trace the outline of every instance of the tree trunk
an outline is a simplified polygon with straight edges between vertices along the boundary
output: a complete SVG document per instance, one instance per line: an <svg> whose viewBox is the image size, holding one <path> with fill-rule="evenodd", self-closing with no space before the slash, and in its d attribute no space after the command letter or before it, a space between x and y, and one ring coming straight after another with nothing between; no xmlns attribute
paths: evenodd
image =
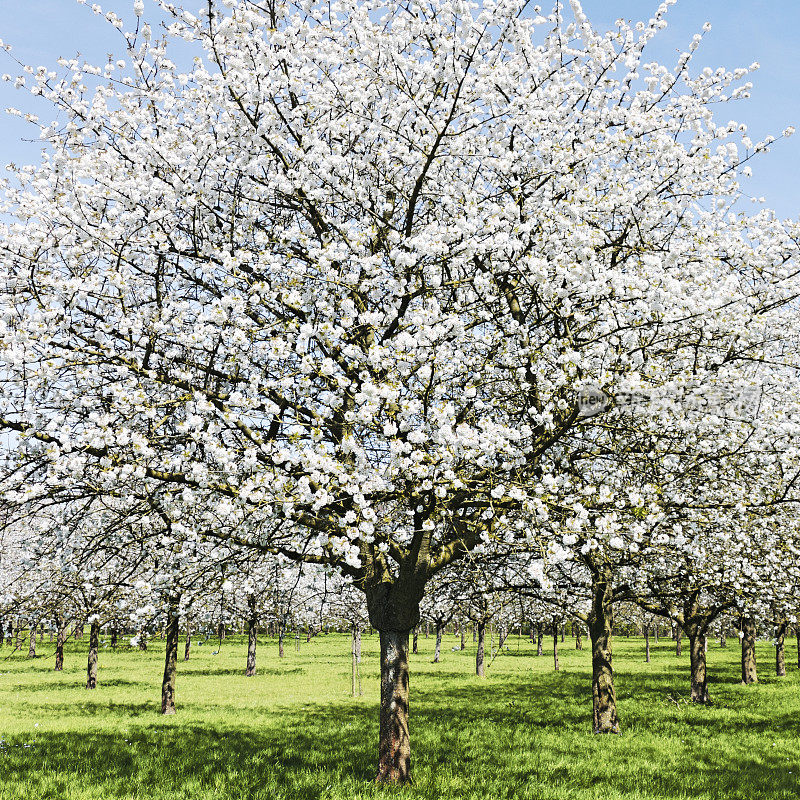
<svg viewBox="0 0 800 800"><path fill-rule="evenodd" d="M676 656L679 657L682 655L682 646L683 630L679 625L676 629L675 639L676 645Z"/></svg>
<svg viewBox="0 0 800 800"><path fill-rule="evenodd" d="M284 642L285 636L285 626L282 621L278 626L278 640L279 658L284 658L285 656Z"/></svg>
<svg viewBox="0 0 800 800"><path fill-rule="evenodd" d="M192 638L192 631L191 626L187 625L185 640L184 653L184 661L188 661L190 658Z"/></svg>
<svg viewBox="0 0 800 800"><path fill-rule="evenodd" d="M537 656L543 655L543 643L544 627L540 622L537 626Z"/></svg>
<svg viewBox="0 0 800 800"><path fill-rule="evenodd" d="M410 780L409 690L408 648L409 642L409 630L399 631L388 631L380 630L381 692L379 728L379 759L376 783L403 784Z"/></svg>
<svg viewBox="0 0 800 800"><path fill-rule="evenodd" d="M593 728L595 733L612 733L616 734L620 732L613 678L611 636L612 590L610 576L598 573L593 576L593 592L592 607L589 620L589 628L592 645L592 684L593 706Z"/></svg>
<svg viewBox="0 0 800 800"><path fill-rule="evenodd" d="M352 658L351 681L351 694L353 697L362 695L361 675L359 666L361 661L361 631L359 623L354 623L352 627Z"/></svg>
<svg viewBox="0 0 800 800"><path fill-rule="evenodd" d="M553 647L554 667L554 671L559 671L558 647L559 641L559 634L558 627L554 623L553 630Z"/></svg>
<svg viewBox="0 0 800 800"><path fill-rule="evenodd" d="M64 662L64 645L67 635L67 622L61 614L58 614L56 621L57 632L55 658L55 671L62 671Z"/></svg>
<svg viewBox="0 0 800 800"><path fill-rule="evenodd" d="M441 623L437 622L435 626L435 633L436 637L434 654L433 663L439 663L440 659L441 647L443 631L443 626Z"/></svg>
<svg viewBox="0 0 800 800"><path fill-rule="evenodd" d="M118 642L118 630L116 622L112 625L111 632L111 636L110 643L112 649L116 649Z"/></svg>
<svg viewBox="0 0 800 800"><path fill-rule="evenodd" d="M29 633L29 643L28 658L36 658L36 628L35 624L30 626Z"/></svg>
<svg viewBox="0 0 800 800"><path fill-rule="evenodd" d="M582 627L581 623L577 622L575 624L576 637L575 635L575 649L579 651L583 649L582 634Z"/></svg>
<svg viewBox="0 0 800 800"><path fill-rule="evenodd" d="M786 677L785 648L785 635L788 623L782 622L777 627L775 644L776 650L776 676L781 677Z"/></svg>
<svg viewBox="0 0 800 800"><path fill-rule="evenodd" d="M96 689L97 685L98 661L100 626L99 621L95 620L90 623L89 644L89 651L87 665L87 680L86 689Z"/></svg>
<svg viewBox="0 0 800 800"><path fill-rule="evenodd" d="M742 684L749 685L757 682L757 675L755 645L756 633L755 624L753 619L745 616L742 620L742 629L743 635L741 640L742 654L741 660L742 668Z"/></svg>
<svg viewBox="0 0 800 800"><path fill-rule="evenodd" d="M179 635L179 614L180 594L176 593L170 596L169 600L168 617L166 628L166 642L165 665L162 686L162 698L161 711L163 715L171 715L176 713L175 698L178 641Z"/></svg>
<svg viewBox="0 0 800 800"><path fill-rule="evenodd" d="M419 626L415 626L413 630L412 653L417 655L418 651L418 640Z"/></svg>
<svg viewBox="0 0 800 800"><path fill-rule="evenodd" d="M257 619L253 614L248 620L248 643L245 676L252 677L256 675L256 662L257 640Z"/></svg>
<svg viewBox="0 0 800 800"><path fill-rule="evenodd" d="M476 675L479 677L485 677L485 656L484 652L485 638L485 623L479 622L477 625L477 637L476 668Z"/></svg>
<svg viewBox="0 0 800 800"><path fill-rule="evenodd" d="M147 651L147 636L146 631L143 629L139 631L138 637L138 647L140 651Z"/></svg>
<svg viewBox="0 0 800 800"><path fill-rule="evenodd" d="M725 648L727 647L727 643L726 632L723 630L720 635L720 646L721 648Z"/></svg>
<svg viewBox="0 0 800 800"><path fill-rule="evenodd" d="M464 624L462 622L460 625L460 650L463 651L466 649L466 644Z"/></svg>
<svg viewBox="0 0 800 800"><path fill-rule="evenodd" d="M646 663L650 663L651 659L650 648L650 626L645 624L644 629L645 651Z"/></svg>
<svg viewBox="0 0 800 800"><path fill-rule="evenodd" d="M693 625L687 632L689 637L690 649L691 700L693 703L710 704L710 700L707 681L706 660L706 636L701 633L698 625Z"/></svg>

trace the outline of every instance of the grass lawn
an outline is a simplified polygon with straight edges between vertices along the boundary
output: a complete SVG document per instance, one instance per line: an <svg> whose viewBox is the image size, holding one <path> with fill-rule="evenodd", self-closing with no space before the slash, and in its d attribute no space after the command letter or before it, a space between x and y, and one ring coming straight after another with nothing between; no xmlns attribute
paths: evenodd
<svg viewBox="0 0 800 800"><path fill-rule="evenodd" d="M155 638L148 652L101 649L98 690L83 689L87 641L68 643L64 672L53 672L52 643L43 642L34 661L4 645L0 656L0 798L107 800L126 798L280 800L375 797L574 800L589 798L797 798L800 793L800 676L791 650L789 677L774 678L772 643L758 642L760 684L740 687L738 639L722 650L715 641L708 646L712 708L689 705L688 653L678 659L669 640L652 646L653 662L645 664L642 640L618 638L614 644L616 681L623 736L598 738L591 733L590 658L588 648L578 653L569 638L560 649L561 672L553 673L551 653L537 658L528 642L509 637L510 649L494 660L484 681L473 676L474 645L455 653L456 637L445 636L441 664L431 664L434 639L419 637L420 651L411 664L412 787L381 789L370 784L377 758L378 636L364 637L363 697L350 698L350 637L332 634L301 642L299 653L287 637L286 658L278 660L276 642L261 638L257 677L244 678L245 644L241 637L229 637L215 656L216 640L194 648L189 662L179 661L176 717L162 718L159 713L163 642Z"/></svg>

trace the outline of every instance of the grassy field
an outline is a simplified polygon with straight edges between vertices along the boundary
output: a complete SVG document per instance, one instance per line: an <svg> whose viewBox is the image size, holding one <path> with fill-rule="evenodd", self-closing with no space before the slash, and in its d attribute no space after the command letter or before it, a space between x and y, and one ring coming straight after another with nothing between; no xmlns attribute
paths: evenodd
<svg viewBox="0 0 800 800"><path fill-rule="evenodd" d="M86 641L69 643L63 673L53 672L52 645L44 641L33 661L5 646L0 654L0 798L106 800L132 798L227 800L382 797L565 800L592 798L742 798L796 798L800 793L800 674L794 667L787 678L774 678L772 644L759 642L760 684L740 687L737 639L726 649L709 645L712 708L688 705L688 657L676 658L671 641L653 647L653 662L645 664L641 639L615 639L618 702L624 731L620 737L592 736L589 651L576 652L570 639L561 647L561 672L553 673L551 653L537 658L528 642L509 637L510 649L494 660L484 681L473 676L474 645L455 653L456 637L446 636L441 664L432 664L433 638L420 638L420 653L412 658L413 787L380 789L370 783L376 761L378 680L377 637L364 637L363 697L350 698L349 637L333 634L302 642L299 653L287 638L286 657L279 661L275 641L260 641L258 677L244 678L245 647L241 638L228 638L217 655L215 641L193 649L191 661L178 664L178 714L170 719L159 716L163 642L154 639L148 652L102 650L98 690L83 689Z"/></svg>

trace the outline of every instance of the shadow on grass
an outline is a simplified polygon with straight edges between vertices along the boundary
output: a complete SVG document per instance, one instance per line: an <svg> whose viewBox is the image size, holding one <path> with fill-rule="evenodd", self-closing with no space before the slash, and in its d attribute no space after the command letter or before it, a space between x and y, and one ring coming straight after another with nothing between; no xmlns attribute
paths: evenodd
<svg viewBox="0 0 800 800"><path fill-rule="evenodd" d="M798 789L791 772L799 768L794 756L788 768L786 753L765 747L758 752L737 749L729 719L710 709L686 706L684 719L669 719L655 698L686 689L681 675L625 675L625 694L645 701L632 707L627 737L595 737L590 733L589 670L498 678L484 682L456 673L439 674L440 686L412 691L412 730L416 784L407 797L500 797L515 798L562 797L591 797L600 784L604 797L773 798L794 796ZM272 716L257 727L241 713L217 724L159 718L152 704L118 704L112 709L141 718L131 732L38 733L33 740L10 740L3 745L1 786L26 783L32 798L63 797L63 779L95 787L103 798L158 797L292 798L310 800L382 794L370 785L377 748L377 709L374 704L352 702L332 705L312 704ZM750 735L756 732L795 738L800 732L797 720L789 713L768 719L742 717L738 722ZM728 736L722 766L716 748L684 746L682 737L698 732L702 739ZM99 701L48 708L81 713L108 713L110 706ZM446 795L440 787L445 776L449 782Z"/></svg>

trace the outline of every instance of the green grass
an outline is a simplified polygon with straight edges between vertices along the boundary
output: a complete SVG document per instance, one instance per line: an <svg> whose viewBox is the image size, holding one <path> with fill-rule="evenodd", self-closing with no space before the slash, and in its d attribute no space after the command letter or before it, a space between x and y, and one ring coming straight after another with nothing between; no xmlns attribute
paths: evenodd
<svg viewBox="0 0 800 800"><path fill-rule="evenodd" d="M433 638L420 638L420 653L412 658L411 718L414 786L401 789L372 786L376 758L378 685L377 636L364 638L363 698L349 697L349 637L320 635L297 651L287 638L286 657L279 661L275 641L260 641L258 677L244 678L245 645L240 637L229 638L215 656L216 642L193 648L191 661L178 663L178 715L166 719L159 715L163 641L152 640L149 652L102 650L98 690L83 689L86 642L69 642L64 673L53 672L52 644L42 642L35 662L5 646L0 655L0 798L114 800L118 798L282 800L313 798L336 800L371 797L578 800L589 798L742 798L796 798L800 792L800 673L794 667L787 678L774 678L772 644L758 643L760 684L748 687L739 686L739 644L734 638L727 649L709 644L712 708L694 707L688 703L688 657L676 658L670 641L653 647L653 662L645 665L641 640L615 639L616 681L623 736L592 736L589 651L576 652L568 639L561 649L561 672L553 673L551 653L537 658L527 642L510 637L510 650L493 661L485 681L473 676L474 647L470 641L466 652L451 652L457 638L446 636L441 664L431 664Z"/></svg>

